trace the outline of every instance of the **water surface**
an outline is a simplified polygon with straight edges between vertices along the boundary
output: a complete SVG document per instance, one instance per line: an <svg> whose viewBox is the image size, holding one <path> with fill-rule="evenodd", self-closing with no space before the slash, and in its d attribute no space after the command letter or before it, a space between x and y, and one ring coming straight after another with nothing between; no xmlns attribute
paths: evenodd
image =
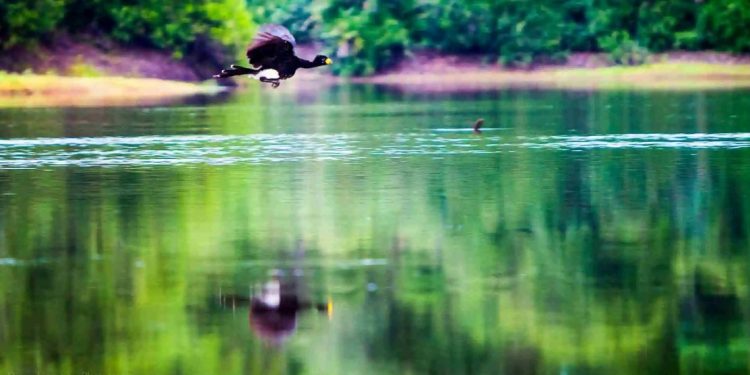
<svg viewBox="0 0 750 375"><path fill-rule="evenodd" d="M283 89L245 92L219 102L168 107L0 110L0 374L403 374L408 373L481 374L747 373L750 369L750 195L750 91L668 92L584 92L513 90L467 94L411 94L365 85L292 93ZM296 307L281 314L251 308L252 301L270 301L279 288ZM481 116L488 129L475 135L469 127Z"/></svg>

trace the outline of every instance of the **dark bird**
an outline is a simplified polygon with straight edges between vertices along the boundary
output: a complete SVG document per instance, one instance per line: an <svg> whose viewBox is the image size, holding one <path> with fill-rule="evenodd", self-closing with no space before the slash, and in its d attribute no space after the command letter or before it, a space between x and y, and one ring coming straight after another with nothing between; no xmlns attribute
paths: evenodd
<svg viewBox="0 0 750 375"><path fill-rule="evenodd" d="M331 59L323 55L318 55L311 62L296 56L294 50L296 43L294 36L285 27L275 24L267 24L262 26L253 39L246 53L251 68L232 65L227 69L222 70L219 74L214 75L214 78L225 78L238 75L247 75L262 82L271 83L274 88L278 87L281 80L291 78L299 68L312 68L332 64Z"/></svg>
<svg viewBox="0 0 750 375"><path fill-rule="evenodd" d="M473 127L473 132L477 134L481 133L481 131L480 129L484 123L484 119L480 118L476 120Z"/></svg>

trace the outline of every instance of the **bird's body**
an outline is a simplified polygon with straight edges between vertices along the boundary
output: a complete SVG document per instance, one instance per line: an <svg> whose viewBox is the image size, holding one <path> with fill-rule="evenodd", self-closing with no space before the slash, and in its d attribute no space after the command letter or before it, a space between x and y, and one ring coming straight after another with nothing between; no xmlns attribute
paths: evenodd
<svg viewBox="0 0 750 375"><path fill-rule="evenodd" d="M249 75L249 78L253 79L262 80L272 80L281 79L281 76L277 70L273 69L264 69L266 70L261 70L257 73L253 75ZM289 78L291 75L286 77L284 78Z"/></svg>
<svg viewBox="0 0 750 375"><path fill-rule="evenodd" d="M273 24L262 25L247 50L246 55L252 68L247 68L233 65L213 77L218 78L224 78L239 75L247 75L262 82L269 82L276 88L281 80L291 78L299 68L312 68L330 64L331 60L327 56L318 55L311 61L297 57L294 52L296 42L292 34L284 26Z"/></svg>

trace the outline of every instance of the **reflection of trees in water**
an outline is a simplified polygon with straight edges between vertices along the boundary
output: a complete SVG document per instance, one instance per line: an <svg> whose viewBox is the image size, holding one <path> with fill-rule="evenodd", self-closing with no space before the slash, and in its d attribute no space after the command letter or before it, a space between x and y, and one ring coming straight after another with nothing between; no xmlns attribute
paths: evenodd
<svg viewBox="0 0 750 375"><path fill-rule="evenodd" d="M497 329L498 319L504 319L498 313L501 307L496 293L480 290L482 304L481 309L473 309L477 306L462 306L463 298L473 299L469 290L457 289L446 282L446 271L437 265L428 272L406 268L389 276L404 287L388 291L375 298L382 317L380 330L365 332L366 350L369 356L388 362L395 362L415 373L465 374L470 373L493 373L536 374L543 367L542 354L539 349L523 341L504 335L502 331ZM412 289L409 285L432 285L432 288ZM475 327L480 327L481 332L476 332Z"/></svg>
<svg viewBox="0 0 750 375"><path fill-rule="evenodd" d="M427 371L530 373L545 370L649 369L655 372L698 366L747 368L748 306L747 248L750 199L742 190L750 181L746 150L646 150L541 151L519 149L511 153L393 160L375 157L358 163L307 163L210 168L199 166L144 169L54 169L50 171L0 171L0 199L0 257L32 262L23 267L0 267L0 369L42 361L43 372L60 373L64 362L93 373L121 373L128 362L130 372L147 372L156 363L179 363L182 368L209 369L202 373L219 373L226 364L222 358L243 358L237 368L266 361L301 362L322 352L269 356L247 332L248 319L226 323L219 313L195 301L213 301L215 283L205 283L205 274L240 285L249 280L265 280L265 273L226 263L236 259L279 261L288 254L271 249L292 249L300 238L317 250L315 259L384 258L400 272L388 274L379 292L365 294L366 279L380 271L351 269L352 278L335 281L335 270L322 268L314 284L353 291L338 297L374 309L382 323L359 320L338 327L336 334L368 337L365 349L373 358ZM715 129L717 118L728 118L730 111L708 96L704 104L707 125L683 123L666 115L685 108L698 111L689 97L578 95L574 99L578 109L545 118L561 134L584 113L588 117L573 127L577 132L612 133ZM531 109L501 108L494 118L536 132L548 124L534 122L531 113L544 107L544 94L512 97ZM217 109L206 117L220 129L237 125L228 113ZM48 133L84 134L82 127ZM12 348L34 348L26 353ZM4 128L12 136L24 135Z"/></svg>
<svg viewBox="0 0 750 375"><path fill-rule="evenodd" d="M709 371L717 369L739 373L746 373L749 368L747 361L740 354L748 352L748 328L747 315L742 312L741 303L734 286L701 269L697 269L682 287L682 297L679 302L679 313L676 325L678 329L676 340L680 348L684 363L687 367Z"/></svg>
<svg viewBox="0 0 750 375"><path fill-rule="evenodd" d="M499 369L534 372L536 368L558 368L568 359L575 358L569 369L595 368L621 359L623 366L634 357L655 368L680 350L694 361L701 361L697 347L720 348L745 336L741 328L746 316L732 306L745 299L731 286L718 293L729 298L706 303L707 291L690 294L689 289L673 289L692 275L691 266L709 259L715 266L706 271L735 285L747 282L746 275L730 270L747 264L746 260L731 266L732 254L743 255L742 250L727 251L746 238L747 229L733 208L747 205L745 197L730 186L741 186L746 177L732 173L720 178L710 174L714 187L727 196L702 202L706 228L689 247L675 214L669 214L675 205L686 209L695 200L666 200L645 208L638 206L640 199L606 200L602 191L613 191L624 196L640 196L611 181L603 180L575 181L590 178L586 163L560 168L561 185L580 192L565 193L556 188L524 186L525 198L502 175L470 189L458 177L470 172L471 165L431 166L452 176L438 193L445 197L435 201L432 194L410 196L410 209L427 215L409 217L417 223L404 223L396 237L384 237L394 229L382 223L376 242L399 248L392 252L404 259L404 265L438 262L429 272L442 278L395 275L397 287L411 290L409 297L397 293L387 305L386 327L371 333L373 340L367 349L375 358L409 364L418 370L447 369L465 372ZM63 198L31 201L33 194L47 195L32 181L28 190L16 184L15 191L40 213L28 223L14 222L14 213L4 210L5 220L21 230L7 238L29 255L77 257L100 252L110 258L99 266L67 272L64 263L53 263L49 268L16 270L13 284L28 300L17 305L5 305L6 311L31 311L27 321L13 321L15 336L44 326L42 336L28 336L23 346L42 344L44 358L73 357L73 351L90 352L100 342L114 339L113 332L123 329L116 317L126 311L142 315L126 325L134 338L140 337L137 326L149 327L149 316L165 314L157 303L133 309L132 302L145 297L172 301L184 292L173 277L187 271L184 256L173 255L170 242L160 242L160 228L202 228L188 224L193 216L221 224L223 213L217 212L208 220L204 211L179 208L168 192L188 186L212 186L194 174L175 174L174 187L149 173L115 173L117 183L104 181L100 174L78 173L63 180L65 185L89 190L65 189ZM500 195L496 233L489 234L474 213L487 209L476 200L457 201L459 190L479 193L497 183L501 187L486 196ZM280 241L284 239L255 237L260 232L251 229L233 243L238 251L256 255L257 243ZM256 200L252 208L260 218L284 207L272 205ZM411 228L422 226L439 235L425 240L426 246L414 249L420 238ZM712 316L711 308L727 304L734 313L724 316L726 323ZM353 206L336 208L321 220L338 220L346 209L359 209L355 198ZM200 254L204 250L187 239L176 239L186 250ZM163 190L149 197L134 191L119 191L115 184L148 191ZM88 368L108 365L102 357L92 356ZM67 337L69 330L85 332L74 345ZM440 289L457 283L459 299ZM330 205L333 198L328 191L315 191ZM19 233L35 233L40 236L22 242ZM383 250L364 247L356 251L371 255ZM500 284L498 293L488 293L485 285ZM586 184L597 187L588 195L580 193ZM741 223L729 228L716 223L729 223L730 218ZM549 220L536 220L541 206ZM89 283L104 283L105 288L90 290ZM43 301L46 294L69 297ZM144 271L134 262L146 256ZM403 188L418 190L419 179ZM597 239L591 228L600 227L603 234ZM507 159L497 169L512 170ZM231 195L213 197L219 205ZM136 289L134 284L146 282L148 289ZM62 227L44 225L51 222L66 222ZM684 300L697 307L685 311ZM169 316L178 317L185 314L172 310ZM173 222L175 211L184 217ZM642 189L654 189L651 180ZM425 306L421 299L436 299ZM56 311L54 319L43 311ZM18 287L18 276L27 286ZM82 314L93 319L76 320ZM378 216L359 211L356 215ZM294 230L299 223L285 225ZM57 201L71 202L54 207ZM44 218L52 211L53 221ZM390 196L397 206L402 201Z"/></svg>
<svg viewBox="0 0 750 375"><path fill-rule="evenodd" d="M367 354L378 361L399 363L398 367L416 373L452 374L487 373L537 374L542 365L541 352L532 346L519 345L512 342L504 343L501 337L487 338L479 341L465 332L460 323L460 317L453 315L453 308L443 314L432 314L428 311L420 312L409 306L396 301L391 301L386 308L388 312L384 327L365 338ZM434 305L432 309L441 310Z"/></svg>

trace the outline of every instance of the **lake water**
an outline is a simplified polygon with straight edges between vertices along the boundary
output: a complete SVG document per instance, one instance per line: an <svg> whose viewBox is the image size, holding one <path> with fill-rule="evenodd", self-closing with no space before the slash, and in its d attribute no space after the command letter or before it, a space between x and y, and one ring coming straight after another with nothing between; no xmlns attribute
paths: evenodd
<svg viewBox="0 0 750 375"><path fill-rule="evenodd" d="M295 92L280 90L250 91L219 100L149 108L0 109L0 374L509 374L748 373L750 367L750 91L665 92L583 92L515 90L469 94L415 94L374 86L338 86ZM474 135L469 128L477 117L485 118L485 132Z"/></svg>

